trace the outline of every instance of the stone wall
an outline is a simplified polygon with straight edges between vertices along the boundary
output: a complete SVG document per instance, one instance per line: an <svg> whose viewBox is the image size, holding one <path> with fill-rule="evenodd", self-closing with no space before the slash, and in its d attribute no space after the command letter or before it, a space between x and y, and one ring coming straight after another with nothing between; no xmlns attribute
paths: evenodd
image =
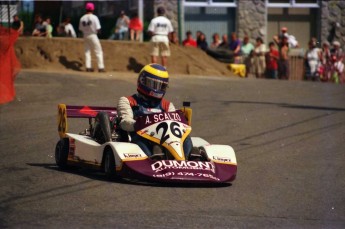
<svg viewBox="0 0 345 229"><path fill-rule="evenodd" d="M237 27L238 37L242 37L247 34L252 41L259 37L260 37L264 40L267 35L266 32L266 12L267 10L265 6L265 0L255 0L251 1L238 1L237 16Z"/></svg>
<svg viewBox="0 0 345 229"><path fill-rule="evenodd" d="M154 6L154 10L155 16L157 16L156 12L157 8L161 6L165 8L166 12L165 16L170 20L175 31L178 31L178 0L155 0Z"/></svg>
<svg viewBox="0 0 345 229"><path fill-rule="evenodd" d="M345 1L331 0L329 1L322 1L321 10L321 41L327 41L332 42L336 40L340 42L342 47L344 47L345 45Z"/></svg>

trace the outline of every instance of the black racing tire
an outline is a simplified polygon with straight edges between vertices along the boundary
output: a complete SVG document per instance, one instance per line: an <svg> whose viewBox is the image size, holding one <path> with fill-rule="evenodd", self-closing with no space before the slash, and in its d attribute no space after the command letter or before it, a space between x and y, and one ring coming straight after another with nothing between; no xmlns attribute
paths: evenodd
<svg viewBox="0 0 345 229"><path fill-rule="evenodd" d="M67 162L69 150L69 139L67 138L63 138L57 142L55 150L55 159L56 163L60 169L66 169L67 167Z"/></svg>
<svg viewBox="0 0 345 229"><path fill-rule="evenodd" d="M219 48L215 49L207 49L206 52L209 55L221 62L228 63L233 63L234 59L233 51L225 49Z"/></svg>
<svg viewBox="0 0 345 229"><path fill-rule="evenodd" d="M104 153L104 172L106 176L109 180L113 180L117 179L116 169L115 165L116 167L113 151L110 149L106 149Z"/></svg>
<svg viewBox="0 0 345 229"><path fill-rule="evenodd" d="M109 115L105 112L99 112L96 117L94 135L93 137L98 141L101 143L103 143L111 141L111 131Z"/></svg>

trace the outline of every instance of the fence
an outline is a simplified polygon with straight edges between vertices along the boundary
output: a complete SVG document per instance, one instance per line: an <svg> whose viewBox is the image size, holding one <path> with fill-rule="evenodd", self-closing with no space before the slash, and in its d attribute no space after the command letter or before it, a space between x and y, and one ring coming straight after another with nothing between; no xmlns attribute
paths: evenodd
<svg viewBox="0 0 345 229"><path fill-rule="evenodd" d="M289 79L292 80L303 80L304 76L304 58L303 60L304 54L304 50L302 49L291 49L289 53L289 68L290 74Z"/></svg>

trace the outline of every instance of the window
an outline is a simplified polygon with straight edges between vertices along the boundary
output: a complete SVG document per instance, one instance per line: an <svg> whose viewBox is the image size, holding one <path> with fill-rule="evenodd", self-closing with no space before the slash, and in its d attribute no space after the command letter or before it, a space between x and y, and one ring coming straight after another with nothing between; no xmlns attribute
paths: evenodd
<svg viewBox="0 0 345 229"><path fill-rule="evenodd" d="M236 0L184 0L184 6L203 7L236 7Z"/></svg>
<svg viewBox="0 0 345 229"><path fill-rule="evenodd" d="M266 0L267 6L272 8L273 7L284 8L288 8L292 7L297 8L318 8L321 0Z"/></svg>

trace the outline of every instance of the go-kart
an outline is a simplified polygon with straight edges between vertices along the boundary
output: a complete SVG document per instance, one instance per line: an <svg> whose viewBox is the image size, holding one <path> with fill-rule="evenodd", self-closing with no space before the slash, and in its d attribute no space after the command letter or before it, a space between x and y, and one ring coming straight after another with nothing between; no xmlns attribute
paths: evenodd
<svg viewBox="0 0 345 229"><path fill-rule="evenodd" d="M56 164L62 169L72 166L88 166L102 171L109 179L122 178L128 178L143 179L155 182L176 182L199 183L220 183L231 182L236 178L237 164L235 153L232 147L225 145L213 145L199 137L190 137L193 145L193 150L197 149L200 155L191 159L190 157L186 158L183 149L183 143L190 134L191 126L192 109L185 106L181 109L174 112L152 114L137 118L135 126L136 133L162 149L162 155L158 157L148 157L137 144L132 143L129 134L119 128L116 108L107 107L75 106L58 104L58 130L60 138L56 146L55 153ZM89 119L89 127L78 134L68 132L68 122L69 118L80 118ZM95 125L95 119L99 125ZM104 133L100 135L96 133Z"/></svg>

